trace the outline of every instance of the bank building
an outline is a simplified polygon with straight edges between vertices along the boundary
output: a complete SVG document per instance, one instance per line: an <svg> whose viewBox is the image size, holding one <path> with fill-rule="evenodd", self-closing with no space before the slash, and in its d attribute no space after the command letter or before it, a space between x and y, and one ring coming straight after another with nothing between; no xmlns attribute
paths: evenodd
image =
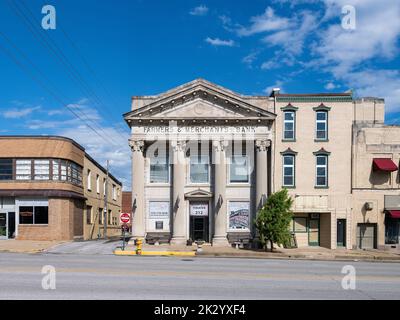
<svg viewBox="0 0 400 320"><path fill-rule="evenodd" d="M256 236L254 222L257 212L271 193L287 188L294 201L291 230L296 236L298 246L319 246L329 248L377 248L398 249L400 208L400 186L398 170L400 150L400 127L384 126L384 100L379 98L354 99L352 92L311 94L285 94L276 89L266 96L250 96L240 94L202 79L198 79L158 95L132 97L131 111L123 115L131 130L132 177L133 236L145 238L148 243L167 242L174 244L186 244L191 241L202 240L216 246L222 246L240 242L251 245Z"/></svg>

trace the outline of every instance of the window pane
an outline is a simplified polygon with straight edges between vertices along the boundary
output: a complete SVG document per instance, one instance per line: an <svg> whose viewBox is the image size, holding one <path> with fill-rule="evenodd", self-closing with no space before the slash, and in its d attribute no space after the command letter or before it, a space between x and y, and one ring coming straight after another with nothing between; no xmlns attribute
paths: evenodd
<svg viewBox="0 0 400 320"><path fill-rule="evenodd" d="M327 118L327 113L325 112L317 112L317 120L326 120Z"/></svg>
<svg viewBox="0 0 400 320"><path fill-rule="evenodd" d="M294 123L285 123L285 131L295 131L293 130L294 128Z"/></svg>
<svg viewBox="0 0 400 320"><path fill-rule="evenodd" d="M67 179L67 162L63 160L61 162L61 179L62 181L66 181Z"/></svg>
<svg viewBox="0 0 400 320"><path fill-rule="evenodd" d="M209 174L209 157L207 156L199 156L195 155L197 156L191 156L190 159L190 181L194 183L206 183L208 182Z"/></svg>
<svg viewBox="0 0 400 320"><path fill-rule="evenodd" d="M164 157L159 156L155 157L152 157L150 161L151 161L150 168L150 182L153 183L168 183L169 181L169 167L168 158Z"/></svg>
<svg viewBox="0 0 400 320"><path fill-rule="evenodd" d="M326 169L323 167L317 167L317 176L325 176L326 172Z"/></svg>
<svg viewBox="0 0 400 320"><path fill-rule="evenodd" d="M284 186L293 186L293 184L294 186L293 177L289 176L285 176L284 179Z"/></svg>
<svg viewBox="0 0 400 320"><path fill-rule="evenodd" d="M230 166L230 182L247 182L249 181L248 172L248 163L247 158L246 156L234 155L232 158L232 162Z"/></svg>
<svg viewBox="0 0 400 320"><path fill-rule="evenodd" d="M87 224L92 224L92 208L91 206L87 206L86 213L86 220Z"/></svg>
<svg viewBox="0 0 400 320"><path fill-rule="evenodd" d="M325 186L326 184L326 178L324 177L317 177L317 186Z"/></svg>
<svg viewBox="0 0 400 320"><path fill-rule="evenodd" d="M324 130L322 131L317 131L317 139L326 139L326 131Z"/></svg>
<svg viewBox="0 0 400 320"><path fill-rule="evenodd" d="M285 118L283 119L288 120L294 120L294 112L285 112L284 115Z"/></svg>
<svg viewBox="0 0 400 320"><path fill-rule="evenodd" d="M34 220L35 224L48 224L48 208L47 206L45 207L35 207L34 210L35 219Z"/></svg>
<svg viewBox="0 0 400 320"><path fill-rule="evenodd" d="M295 217L294 219L293 217L294 232L307 232L307 218L299 217Z"/></svg>
<svg viewBox="0 0 400 320"><path fill-rule="evenodd" d="M294 161L294 157L292 156L284 156L284 165L293 165Z"/></svg>
<svg viewBox="0 0 400 320"><path fill-rule="evenodd" d="M317 165L326 165L326 163L327 157L325 156L317 156Z"/></svg>
<svg viewBox="0 0 400 320"><path fill-rule="evenodd" d="M318 122L317 125L317 130L320 131L326 131L326 123Z"/></svg>
<svg viewBox="0 0 400 320"><path fill-rule="evenodd" d="M0 180L12 180L13 178L13 160L11 159L0 159Z"/></svg>
<svg viewBox="0 0 400 320"><path fill-rule="evenodd" d="M34 160L34 179L37 180L49 180L50 161L48 160Z"/></svg>
<svg viewBox="0 0 400 320"><path fill-rule="evenodd" d="M293 174L293 167L284 167L284 176L292 176Z"/></svg>
<svg viewBox="0 0 400 320"><path fill-rule="evenodd" d="M23 206L19 207L19 223L22 224L33 224L33 207L21 207Z"/></svg>
<svg viewBox="0 0 400 320"><path fill-rule="evenodd" d="M16 179L19 180L31 180L31 160L16 160Z"/></svg>
<svg viewBox="0 0 400 320"><path fill-rule="evenodd" d="M284 134L284 139L294 139L294 131L285 131Z"/></svg>

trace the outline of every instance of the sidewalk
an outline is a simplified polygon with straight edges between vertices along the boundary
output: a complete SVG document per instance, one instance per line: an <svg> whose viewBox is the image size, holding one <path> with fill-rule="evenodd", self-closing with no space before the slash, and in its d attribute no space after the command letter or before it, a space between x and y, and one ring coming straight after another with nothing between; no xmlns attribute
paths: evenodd
<svg viewBox="0 0 400 320"><path fill-rule="evenodd" d="M261 250L238 249L231 247L214 247L210 245L202 245L202 252L196 254L196 256L203 257L225 257L248 258L286 259L324 260L347 260L352 261L356 260L369 261L396 261L400 262L400 254L377 250L355 250L337 249L333 250L320 247L289 249L278 248L272 253ZM159 252L196 252L197 245L187 246L169 245L165 244L156 246L144 244L141 251L156 255ZM133 243L129 243L125 250L129 252L134 252L136 248Z"/></svg>
<svg viewBox="0 0 400 320"><path fill-rule="evenodd" d="M0 240L0 252L26 253L39 253L44 251L54 246L66 241L44 241L22 240L16 240L12 239L10 240Z"/></svg>

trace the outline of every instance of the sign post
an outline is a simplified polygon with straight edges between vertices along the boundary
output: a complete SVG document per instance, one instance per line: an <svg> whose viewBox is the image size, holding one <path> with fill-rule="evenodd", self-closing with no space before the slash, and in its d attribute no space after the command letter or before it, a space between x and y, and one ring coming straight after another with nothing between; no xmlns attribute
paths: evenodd
<svg viewBox="0 0 400 320"><path fill-rule="evenodd" d="M125 240L126 232L129 228L128 224L130 223L131 219L131 217L129 213L121 213L120 216L120 222L122 230L122 249L124 252L125 248Z"/></svg>

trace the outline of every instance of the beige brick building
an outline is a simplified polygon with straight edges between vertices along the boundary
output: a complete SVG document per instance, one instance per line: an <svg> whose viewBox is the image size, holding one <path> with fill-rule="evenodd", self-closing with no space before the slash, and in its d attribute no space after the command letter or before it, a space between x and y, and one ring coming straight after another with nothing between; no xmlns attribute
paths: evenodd
<svg viewBox="0 0 400 320"><path fill-rule="evenodd" d="M1 136L0 143L0 239L58 240L89 239L102 230L94 220L98 211L104 208L103 188L99 194L88 189L88 171L92 172L93 176L99 175L100 179L106 178L105 169L101 166L85 152L84 148L72 140L64 137L42 136ZM116 234L118 221L114 218L119 215L121 204L121 183L110 175L109 184L109 208L110 212L109 235ZM96 185L93 179L92 185Z"/></svg>
<svg viewBox="0 0 400 320"><path fill-rule="evenodd" d="M184 243L200 239L215 245L225 245L239 241L250 243L255 239L254 219L260 206L272 192L287 188L294 200L292 229L299 247L318 246L329 248L365 248L384 247L390 242L398 241L398 220L395 216L400 207L398 173L399 152L398 127L384 127L384 103L382 99L370 98L355 100L351 92L323 94L284 94L275 89L270 96L245 96L204 80L198 79L158 95L133 97L131 111L123 116L131 129L132 167L133 235L154 242L162 240L174 243ZM392 161L392 173L384 172L384 179L373 166L373 162L380 157ZM374 203L366 217L364 211L366 201ZM365 136L366 141L355 137ZM389 228L391 233L385 237Z"/></svg>

